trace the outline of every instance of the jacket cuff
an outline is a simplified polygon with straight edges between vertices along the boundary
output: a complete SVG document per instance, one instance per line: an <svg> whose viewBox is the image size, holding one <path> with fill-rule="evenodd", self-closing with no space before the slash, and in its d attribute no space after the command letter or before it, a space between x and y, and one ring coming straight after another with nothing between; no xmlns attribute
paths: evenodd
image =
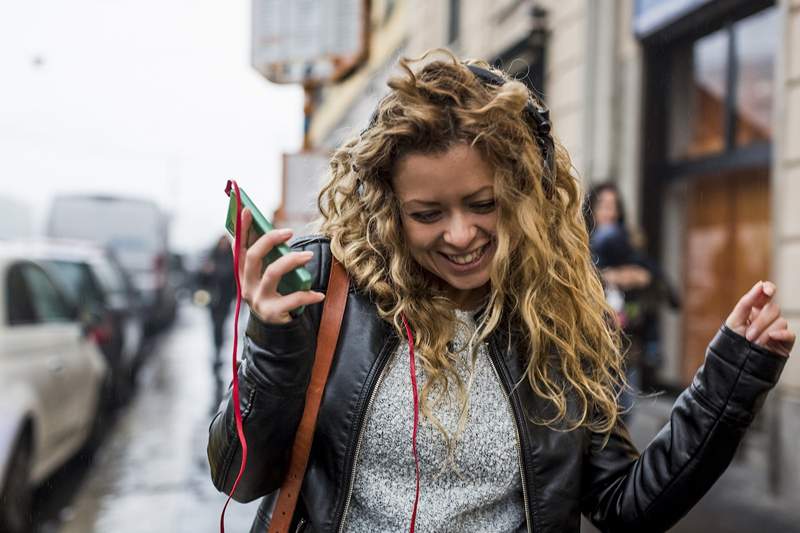
<svg viewBox="0 0 800 533"><path fill-rule="evenodd" d="M276 394L305 394L314 360L314 349L316 345L316 334L311 325L311 319L307 311L288 323L279 325L267 324L251 313L247 328L247 339L245 339L240 376L247 380L259 389Z"/></svg>
<svg viewBox="0 0 800 533"><path fill-rule="evenodd" d="M779 354L748 340L743 336L735 332L723 324L712 343L712 349L719 345L717 351L719 355L735 366L740 366L743 371L761 380L775 385L778 381L788 357Z"/></svg>
<svg viewBox="0 0 800 533"><path fill-rule="evenodd" d="M737 425L748 425L760 409L766 397L767 392L774 387L779 378L787 358L755 344L723 325L709 345L705 362L694 378L691 389L707 406L720 414L723 418Z"/></svg>
<svg viewBox="0 0 800 533"><path fill-rule="evenodd" d="M251 311L249 317L246 331L246 335L261 348L269 347L270 351L278 353L285 352L295 352L298 346L302 346L307 342L310 325L306 320L307 312L293 318L290 322L283 324L269 324L264 322Z"/></svg>

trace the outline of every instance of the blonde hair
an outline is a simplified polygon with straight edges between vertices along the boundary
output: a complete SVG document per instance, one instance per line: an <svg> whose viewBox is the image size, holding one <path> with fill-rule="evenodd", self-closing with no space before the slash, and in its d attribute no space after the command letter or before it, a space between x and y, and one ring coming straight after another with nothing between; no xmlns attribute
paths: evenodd
<svg viewBox="0 0 800 533"><path fill-rule="evenodd" d="M332 254L341 261L356 286L370 295L381 318L392 324L401 338L405 336L401 315L407 316L415 335L415 350L428 378L421 392L421 412L442 430L432 412L430 394L433 389L445 393L454 385L465 407L467 393L453 366L454 357L447 346L455 331L455 311L441 280L424 269L411 257L405 244L399 209L390 181L400 158L412 153L439 154L462 142L475 147L494 173L494 194L498 212L497 247L490 271L491 289L476 338L482 343L501 323L522 333L517 337L528 383L534 394L550 403L552 416L535 415L534 421L557 430L571 430L582 426L600 433L610 433L618 418L617 394L625 382L618 333L589 253L588 238L581 213L582 193L566 150L555 141L555 174L548 177L541 152L522 113L532 95L525 86L482 62L471 62L508 80L501 86L486 85L448 51L440 50L447 58L429 61L430 52L418 59L400 59L399 64L405 73L388 81L391 91L380 103L372 124L362 134L344 143L332 156L329 179L317 198L321 217L320 232L330 237ZM424 62L415 72L411 65Z"/></svg>

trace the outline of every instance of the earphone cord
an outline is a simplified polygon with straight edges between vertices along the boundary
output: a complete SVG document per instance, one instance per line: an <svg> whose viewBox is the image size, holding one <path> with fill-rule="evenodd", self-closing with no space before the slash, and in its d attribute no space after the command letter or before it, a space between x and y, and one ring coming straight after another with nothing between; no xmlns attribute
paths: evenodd
<svg viewBox="0 0 800 533"><path fill-rule="evenodd" d="M234 180L230 180L229 185L232 185L236 196L236 218L233 259L234 265L234 274L237 290L237 295L234 319L234 328L232 362L232 396L237 432L242 450L242 458L239 472L223 508L220 519L220 532L224 533L224 518L227 507L243 475L247 460L247 443L244 433L240 402L238 375L238 363L237 359L239 314L242 297L241 292L241 285L239 274L241 231L241 219L242 215L241 198L238 186Z"/></svg>
<svg viewBox="0 0 800 533"><path fill-rule="evenodd" d="M418 429L419 407L416 376L414 344L413 334L404 314L401 316L406 332L407 341L409 346L410 361L409 364L412 389L414 414L413 419L412 446L412 453L414 458L415 468L415 479L416 483L414 504L412 511L409 533L414 533L417 509L420 491L420 474L419 459L417 449L417 435Z"/></svg>

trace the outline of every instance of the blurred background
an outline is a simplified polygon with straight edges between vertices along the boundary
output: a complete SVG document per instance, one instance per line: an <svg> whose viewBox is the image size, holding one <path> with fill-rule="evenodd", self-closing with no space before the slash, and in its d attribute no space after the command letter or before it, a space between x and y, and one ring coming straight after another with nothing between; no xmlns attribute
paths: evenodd
<svg viewBox="0 0 800 533"><path fill-rule="evenodd" d="M644 446L668 419L671 404L702 362L704 347L741 294L761 278L776 281L780 304L796 332L800 326L800 203L800 0L175 0L31 1L0 4L0 363L0 532L135 532L216 531L224 498L211 486L205 456L208 423L230 379L233 329L231 257L224 233L226 179L234 178L277 225L310 232L316 193L332 150L365 127L400 58L440 46L499 66L535 90L550 107L556 135L569 150L578 176L593 195L587 223L608 296L629 336L628 371L638 393L624 399L636 444ZM795 353L728 471L673 532L800 532L800 364ZM226 514L229 531L248 531L256 506L235 504Z"/></svg>

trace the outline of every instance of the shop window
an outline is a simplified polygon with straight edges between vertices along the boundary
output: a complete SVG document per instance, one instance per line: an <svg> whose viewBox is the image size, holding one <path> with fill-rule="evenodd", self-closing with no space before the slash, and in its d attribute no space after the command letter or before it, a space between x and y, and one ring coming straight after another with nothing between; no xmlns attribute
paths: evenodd
<svg viewBox="0 0 800 533"><path fill-rule="evenodd" d="M669 97L669 161L678 162L715 156L757 143L770 142L772 135L771 118L774 95L773 80L777 27L777 8L771 7L741 20L725 22L719 30L676 46L671 54L669 84L665 89Z"/></svg>

